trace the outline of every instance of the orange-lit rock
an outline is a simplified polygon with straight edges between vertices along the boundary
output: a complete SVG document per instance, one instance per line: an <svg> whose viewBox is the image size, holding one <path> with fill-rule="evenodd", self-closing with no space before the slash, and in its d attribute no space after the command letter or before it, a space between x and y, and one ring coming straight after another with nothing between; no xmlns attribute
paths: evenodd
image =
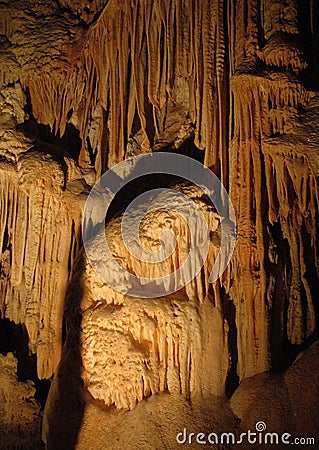
<svg viewBox="0 0 319 450"><path fill-rule="evenodd" d="M282 425L301 434L314 432L309 425L315 402L309 389L301 389L301 366L314 387L317 370L313 362L316 345L307 350L318 338L318 239L319 15L316 1L276 0L142 0L44 1L17 0L3 2L0 23L0 319L25 326L30 354L36 355L37 368L35 376L52 381L43 421L43 438L48 448L156 448L176 448L175 434L186 426L227 431L244 429L260 418L253 413L253 397L268 398L272 385L280 395L272 403L278 414L269 417L269 424L282 414ZM177 183L175 189L185 193L203 211L210 231L209 255L201 271L187 285L170 295L149 299L130 297L129 292L119 293L98 277L86 258L81 241L81 222L84 205L90 190L101 174L128 157L158 151L172 151L204 161L220 178L232 200L235 211L238 238L233 257L223 276L211 285L207 277L218 252L220 217L210 209L194 186ZM162 264L150 266L132 257L121 239L122 207L115 207L105 227L113 256L132 274L160 275L180 266L190 250L188 224L172 211L168 199L166 207L149 214L141 225L140 236L148 251L160 248L160 230L174 229L178 250ZM1 366L18 391L22 389L13 363L8 373L6 366L10 353L19 354L5 326ZM4 412L28 402L18 394L11 398L2 395L0 406ZM21 423L17 410L5 426L8 432ZM96 260L107 265L96 247ZM237 389L230 409L227 399ZM32 399L34 411L40 421L41 415ZM196 230L199 241L204 232L199 226ZM172 423L169 437L162 431ZM158 444L151 442L147 427ZM306 355L292 363L301 351ZM282 406L288 398L292 408ZM257 411L267 412L259 402ZM132 192L122 194L128 199Z"/></svg>

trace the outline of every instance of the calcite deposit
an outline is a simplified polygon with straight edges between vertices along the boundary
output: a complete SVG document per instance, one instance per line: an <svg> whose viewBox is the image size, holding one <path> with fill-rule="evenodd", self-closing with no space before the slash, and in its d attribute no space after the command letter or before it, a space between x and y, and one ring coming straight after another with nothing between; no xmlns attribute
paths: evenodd
<svg viewBox="0 0 319 450"><path fill-rule="evenodd" d="M5 0L1 5L0 30L0 220L0 377L10 387L0 395L1 422L0 448L37 448L41 424L43 445L48 449L115 448L180 448L175 436L185 428L195 432L241 432L260 420L299 436L314 436L319 446L317 407L317 364L319 268L318 252L319 96L319 9L316 1L278 0L80 0ZM93 264L101 264L107 275L121 281L121 270L113 272L97 241L93 258L83 249L82 220L88 195L102 174L128 158L159 152L170 152L200 160L218 176L230 196L236 218L228 223L238 238L230 263L215 283L210 283L210 274L221 245L222 224L227 218L227 209L217 212L202 186L158 173L125 186L101 221L112 256L128 274L149 278L174 274L163 295L131 296L129 289L119 290L96 274ZM201 210L209 232L196 225L192 210L168 194L160 204L152 197L152 209L130 237L133 248L137 239L147 252L157 252L167 242L160 233L170 230L175 234L176 249L162 263L148 264L133 256L123 240L122 222L127 207L136 194L163 187L182 194ZM26 332L25 345L37 365L29 380L20 378L17 367L24 364L9 329L20 324ZM190 253L195 268L197 243L207 240L208 254L199 271L184 286L174 275ZM51 385L43 414L38 403L40 380L50 380ZM306 373L309 387L302 388L302 373ZM130 235L136 208L125 231ZM224 191L214 193L226 205ZM273 389L279 401L268 402ZM189 238L192 225L196 232L195 242ZM176 213L177 202L185 214ZM125 181L125 172L117 175Z"/></svg>
<svg viewBox="0 0 319 450"><path fill-rule="evenodd" d="M28 448L41 449L41 421L42 417L39 404L35 397L35 387L32 382L19 382L17 375L17 360L11 352L5 356L0 354L0 403L1 401L0 413L1 448Z"/></svg>

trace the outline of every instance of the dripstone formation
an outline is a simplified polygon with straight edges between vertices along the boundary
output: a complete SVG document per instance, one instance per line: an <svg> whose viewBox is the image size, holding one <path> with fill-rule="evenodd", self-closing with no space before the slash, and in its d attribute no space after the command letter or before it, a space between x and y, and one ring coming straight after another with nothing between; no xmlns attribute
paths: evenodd
<svg viewBox="0 0 319 450"><path fill-rule="evenodd" d="M180 449L176 436L178 432L232 432L239 436L263 419L269 431L319 439L318 293L319 289L318 229L319 121L319 6L315 0L127 0L57 1L5 0L1 5L0 30L0 380L0 448L97 449ZM220 247L222 215L217 213L203 189L184 180L147 177L128 187L106 217L105 234L112 255L130 274L159 277L178 270L192 248L187 221L173 210L173 200L160 205L153 199L154 210L146 215L139 228L140 243L152 253L162 247L161 231L174 230L177 248L163 264L148 266L131 255L122 238L123 211L135 194L164 185L186 196L202 211L210 231L208 256L201 270L181 290L156 298L140 298L116 290L99 278L84 250L81 232L85 203L95 182L108 170L131 157L158 152L173 152L201 161L218 176L228 193L235 211L237 241L230 263L215 284L208 280ZM96 246L96 261L108 267L106 259ZM230 442L217 448L252 448ZM196 240L202 240L203 229L196 227ZM193 441L193 448L207 447ZM262 442L258 448L269 448Z"/></svg>

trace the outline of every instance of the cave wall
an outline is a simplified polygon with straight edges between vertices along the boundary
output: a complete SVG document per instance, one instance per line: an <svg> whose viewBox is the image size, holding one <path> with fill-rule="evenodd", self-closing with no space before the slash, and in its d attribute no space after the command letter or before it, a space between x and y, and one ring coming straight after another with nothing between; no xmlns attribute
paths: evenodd
<svg viewBox="0 0 319 450"><path fill-rule="evenodd" d="M0 162L1 218L0 222L1 276L0 308L2 317L24 324L28 332L30 351L37 354L37 376L49 379L56 371L61 357L63 317L67 287L81 246L80 225L84 202L95 180L109 168L131 156L162 150L189 154L202 159L220 178L229 193L235 209L238 237L235 251L228 269L214 285L209 286L206 269L188 289L187 299L208 299L218 313L214 313L224 341L215 357L225 361L225 344L229 351L216 392L222 392L230 372L234 378L232 391L240 380L268 370L287 368L298 352L318 338L318 106L318 14L315 1L242 0L212 1L177 0L96 1L90 3L65 1L32 3L21 0L5 3L0 22L1 48L1 125ZM83 312L102 296L107 305L113 295L93 277L88 266L84 272L89 280ZM119 398L115 403L131 405ZM128 300L124 308L132 308Z"/></svg>

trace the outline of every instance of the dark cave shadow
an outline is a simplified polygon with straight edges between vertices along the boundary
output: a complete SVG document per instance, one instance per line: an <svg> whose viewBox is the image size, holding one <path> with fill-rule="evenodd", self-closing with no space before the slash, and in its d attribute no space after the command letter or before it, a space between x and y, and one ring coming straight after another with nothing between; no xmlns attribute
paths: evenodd
<svg viewBox="0 0 319 450"><path fill-rule="evenodd" d="M52 383L52 387L49 395L44 418L44 426L47 430L46 443L46 449L51 450L61 449L64 450L74 450L78 441L78 436L83 422L85 406L84 384L81 377L82 369L81 344L80 340L82 315L81 312L81 301L84 295L84 287L82 281L85 270L84 255L81 251L76 261L74 267L75 274L72 278L67 291L66 298L63 325L65 336L60 362Z"/></svg>
<svg viewBox="0 0 319 450"><path fill-rule="evenodd" d="M29 345L29 336L26 327L22 322L18 324L6 318L0 318L0 352L2 355L6 355L11 351L17 360L17 376L19 382L26 382L29 380L33 382L36 390L35 393L35 397L43 410L47 398L51 383L49 379L39 379L37 373L37 355L30 352Z"/></svg>
<svg viewBox="0 0 319 450"><path fill-rule="evenodd" d="M307 336L305 334L303 343L299 344L292 344L288 338L287 321L289 302L289 291L291 286L292 266L289 244L283 235L279 224L275 224L270 228L272 236L276 243L278 251L278 261L274 264L268 264L268 269L275 277L276 284L271 315L271 328L270 336L272 369L276 372L280 372L286 370L292 365L299 353L307 349L319 339L319 304L315 301L319 288L319 280L317 270L315 263L316 259L316 250L311 244L311 236L306 229L305 224L302 225L302 231L301 235L304 252L303 256L307 268L304 274L304 277L308 284L313 302L312 304L314 312L315 326L312 332ZM307 325L307 298L305 290L301 285L301 294L303 305L303 314L304 328L306 331ZM288 273L286 281L284 274Z"/></svg>
<svg viewBox="0 0 319 450"><path fill-rule="evenodd" d="M61 155L65 154L71 157L76 161L78 161L82 146L82 140L80 137L80 132L72 123L68 122L63 135L56 134L51 130L50 126L38 122L33 113L30 92L28 88L26 88L26 104L24 108L26 114L28 118L22 124L18 125L17 129L22 131L26 136L34 140L36 147L42 149L47 147L49 151L53 156L58 153L58 160L61 161ZM73 108L68 113L68 120L72 116Z"/></svg>
<svg viewBox="0 0 319 450"><path fill-rule="evenodd" d="M127 183L119 178L116 173L109 169L106 184L107 185L107 180L111 180L111 183L117 184L117 179L120 180L119 183L124 185L117 193L108 208L105 221L107 222L112 218L123 212L134 198L147 191L158 188L171 188L178 183L187 182L187 178L182 177L159 171L160 172L154 171L154 173L146 175L142 175ZM203 164L204 160L204 151L197 149L194 143L194 138L192 137L184 142L179 149L175 150L171 147L162 148L157 152L153 153L171 153L182 156L186 156ZM130 175L134 178L135 174L143 173L144 169L148 169L149 160L142 161L143 159L138 160ZM150 156L150 154L146 154L143 156ZM103 186L104 181L102 181Z"/></svg>

